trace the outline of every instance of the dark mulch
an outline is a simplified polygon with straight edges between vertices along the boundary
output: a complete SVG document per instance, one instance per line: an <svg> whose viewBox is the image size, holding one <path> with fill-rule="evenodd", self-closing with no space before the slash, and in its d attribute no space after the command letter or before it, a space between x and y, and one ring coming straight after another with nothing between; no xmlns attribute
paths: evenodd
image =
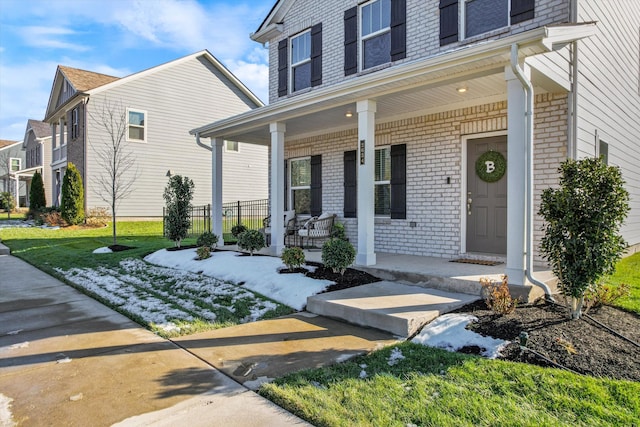
<svg viewBox="0 0 640 427"><path fill-rule="evenodd" d="M306 264L310 266L316 267L313 272L304 268L298 268L293 270L283 269L279 271L281 274L300 273L304 274L308 277L316 279L322 279L331 281L335 283L322 292L330 292L367 284L382 280L365 272L354 269L347 268L343 275L339 273L335 273L329 268L320 263L307 261Z"/></svg>
<svg viewBox="0 0 640 427"><path fill-rule="evenodd" d="M517 308L514 313L504 316L497 315L487 308L484 302L480 301L466 306L456 311L473 314L478 320L467 328L483 335L513 341L502 351L503 359L545 366L554 366L548 362L528 351L522 352L519 345L519 334L524 331L528 333L527 347L556 363L579 373L593 376L640 381L640 348L600 326L588 318L577 320L569 320L566 307L542 301ZM589 316L636 343L640 343L640 316L607 305L588 311Z"/></svg>
<svg viewBox="0 0 640 427"><path fill-rule="evenodd" d="M135 247L134 247L123 245L115 244L117 245L112 245L108 246L109 250L110 248L112 252L119 252L128 250L133 249L135 249Z"/></svg>
<svg viewBox="0 0 640 427"><path fill-rule="evenodd" d="M184 250L197 248L198 246L194 244L195 245L183 245L179 247L176 246L167 248L165 249L170 252L175 251L179 251Z"/></svg>

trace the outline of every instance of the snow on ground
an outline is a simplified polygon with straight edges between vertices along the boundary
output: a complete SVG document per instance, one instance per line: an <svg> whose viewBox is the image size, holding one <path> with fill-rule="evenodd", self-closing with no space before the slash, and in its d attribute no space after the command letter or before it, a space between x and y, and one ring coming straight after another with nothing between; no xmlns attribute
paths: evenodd
<svg viewBox="0 0 640 427"><path fill-rule="evenodd" d="M327 280L320 280L309 278L300 273L286 274L279 274L278 270L286 267L279 258L266 256L244 256L232 251L221 251L213 252L211 257L205 260L196 260L196 249L186 249L188 250L173 251L161 250L147 256L144 261L165 267L178 268L193 272L200 272L205 275L231 282L241 284L246 288L293 308L297 310L303 310L306 305L307 297L321 292L334 283Z"/></svg>
<svg viewBox="0 0 640 427"><path fill-rule="evenodd" d="M14 400L2 394L0 394L0 426L7 427L18 425L13 421L11 410L11 402Z"/></svg>
<svg viewBox="0 0 640 427"><path fill-rule="evenodd" d="M0 229L3 228L26 228L35 226L33 221L29 221L21 220L13 219L15 220L6 220L0 221Z"/></svg>
<svg viewBox="0 0 640 427"><path fill-rule="evenodd" d="M446 314L439 317L425 327L411 342L441 348L451 351L456 351L466 346L477 346L483 349L482 355L489 358L493 359L499 356L499 352L510 342L490 337L485 337L469 330L465 329L468 324L478 319L474 316L465 314Z"/></svg>
<svg viewBox="0 0 640 427"><path fill-rule="evenodd" d="M108 247L100 247L102 248L98 248L93 251L94 254L99 254L112 253L113 251Z"/></svg>

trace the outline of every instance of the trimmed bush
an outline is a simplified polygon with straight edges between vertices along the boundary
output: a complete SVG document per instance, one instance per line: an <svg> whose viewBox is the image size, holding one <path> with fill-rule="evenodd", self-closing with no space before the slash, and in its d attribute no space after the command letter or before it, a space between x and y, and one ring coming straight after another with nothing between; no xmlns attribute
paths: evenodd
<svg viewBox="0 0 640 427"><path fill-rule="evenodd" d="M299 247L288 247L283 250L281 257L282 260L289 270L293 270L302 266L305 262L305 256L303 250Z"/></svg>
<svg viewBox="0 0 640 427"><path fill-rule="evenodd" d="M9 213L10 213L15 209L16 205L15 199L13 195L9 192L1 192L0 195L0 208L4 209L5 210Z"/></svg>
<svg viewBox="0 0 640 427"><path fill-rule="evenodd" d="M322 262L327 268L331 268L334 273L339 273L343 275L347 268L354 262L356 253L352 244L345 240L333 238L324 243L322 250Z"/></svg>
<svg viewBox="0 0 640 427"><path fill-rule="evenodd" d="M85 220L84 203L84 189L82 179L78 170L73 163L69 163L63 179L61 199L60 210L62 218L70 225L76 225L81 223Z"/></svg>
<svg viewBox="0 0 640 427"><path fill-rule="evenodd" d="M29 215L34 216L44 208L46 207L46 202L44 186L42 175L36 171L33 176L30 189L29 196Z"/></svg>
<svg viewBox="0 0 640 427"><path fill-rule="evenodd" d="M261 249L265 247L265 240L263 234L257 230L248 230L241 233L237 236L238 242L237 244L240 249L248 251L252 255L256 251Z"/></svg>
<svg viewBox="0 0 640 427"><path fill-rule="evenodd" d="M205 246L211 249L215 249L218 243L219 238L216 234L207 231L203 233L198 237L196 242L197 246L201 247Z"/></svg>
<svg viewBox="0 0 640 427"><path fill-rule="evenodd" d="M166 202L165 231L168 238L173 241L177 247L180 247L182 239L186 238L191 224L190 218L191 202L193 197L194 185L193 181L187 177L183 177L179 175L174 175L169 180L169 182L165 188L163 196Z"/></svg>
<svg viewBox="0 0 640 427"><path fill-rule="evenodd" d="M240 234L247 231L248 229L245 225L241 224L236 224L238 225L234 225L231 230L232 235L236 238L238 238Z"/></svg>
<svg viewBox="0 0 640 427"><path fill-rule="evenodd" d="M211 257L211 247L209 246L201 246L196 249L196 254L198 255L198 259L201 260L207 259L207 258Z"/></svg>
<svg viewBox="0 0 640 427"><path fill-rule="evenodd" d="M333 225L331 236L333 238L335 238L343 240L348 240L346 236L345 227L343 223L336 221L335 221Z"/></svg>

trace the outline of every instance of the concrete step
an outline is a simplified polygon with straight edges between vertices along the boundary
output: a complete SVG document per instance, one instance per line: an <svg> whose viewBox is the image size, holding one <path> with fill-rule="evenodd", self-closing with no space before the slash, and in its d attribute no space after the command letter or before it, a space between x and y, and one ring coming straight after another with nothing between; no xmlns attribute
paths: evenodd
<svg viewBox="0 0 640 427"><path fill-rule="evenodd" d="M10 249L6 246L1 243L0 244L0 255L10 255Z"/></svg>
<svg viewBox="0 0 640 427"><path fill-rule="evenodd" d="M350 323L374 328L389 332L402 337L410 337L419 331L423 326L442 314L446 313L479 299L476 295L456 293L387 281L383 281L338 291L315 295L308 298L306 310L312 313L342 320Z"/></svg>

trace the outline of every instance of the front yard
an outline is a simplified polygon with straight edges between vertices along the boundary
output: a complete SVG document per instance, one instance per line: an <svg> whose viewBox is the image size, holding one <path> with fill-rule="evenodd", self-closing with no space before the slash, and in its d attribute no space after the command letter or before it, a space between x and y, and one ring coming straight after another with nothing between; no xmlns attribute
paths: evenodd
<svg viewBox="0 0 640 427"><path fill-rule="evenodd" d="M428 347L410 342L405 343L326 368L294 373L263 386L260 393L292 412L317 425L396 425L400 426L431 425L640 425L640 383L579 375L556 369L488 359ZM169 337L282 315L301 308L300 302L305 296L291 297L299 291L296 284L269 277L273 264L249 273L217 252L212 261L196 261L193 250L165 252L173 244L161 236L162 222L119 222L119 243L136 249L106 254L94 254L93 250L112 244L109 228L87 229L72 227L57 230L33 228L0 228L0 237L16 256L92 295L162 336ZM628 310L640 315L640 281L638 277L640 253L622 261L617 275L610 281L630 284L632 291L631 296L616 303ZM269 263L278 263L277 259L262 257Z"/></svg>

